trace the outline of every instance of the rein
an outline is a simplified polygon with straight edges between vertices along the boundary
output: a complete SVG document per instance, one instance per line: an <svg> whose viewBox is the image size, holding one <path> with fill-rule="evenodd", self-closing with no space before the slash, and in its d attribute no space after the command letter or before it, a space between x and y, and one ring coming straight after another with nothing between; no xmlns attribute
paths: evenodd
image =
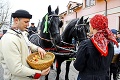
<svg viewBox="0 0 120 80"><path fill-rule="evenodd" d="M32 31L35 35L36 33L39 38L48 42L50 42L54 39L52 37L51 40L43 38L38 34L36 32ZM27 30L27 32L28 32L28 31Z"/></svg>
<svg viewBox="0 0 120 80"><path fill-rule="evenodd" d="M70 49L66 49L68 48L61 47L57 45L56 46L57 48L69 51L74 53L78 52L77 51Z"/></svg>
<svg viewBox="0 0 120 80"><path fill-rule="evenodd" d="M55 46L52 40L54 39L52 37L51 40L43 38L38 34L37 34L33 31L31 32L35 33L40 39L47 41L47 42L51 42L54 46L55 47L59 49L61 49L66 50L71 52L76 53L77 51L70 49L66 49L68 48L61 47L55 44ZM73 46L75 45L71 44L70 44L63 41L60 42L68 45ZM51 49L50 48L50 50L51 50Z"/></svg>
<svg viewBox="0 0 120 80"><path fill-rule="evenodd" d="M44 33L48 33L47 29L48 31L48 25L52 25L50 24L53 17L60 17L58 15L54 14L50 15L46 14L45 17L45 21L44 25L45 25L43 32ZM48 20L49 20L49 21L48 22Z"/></svg>

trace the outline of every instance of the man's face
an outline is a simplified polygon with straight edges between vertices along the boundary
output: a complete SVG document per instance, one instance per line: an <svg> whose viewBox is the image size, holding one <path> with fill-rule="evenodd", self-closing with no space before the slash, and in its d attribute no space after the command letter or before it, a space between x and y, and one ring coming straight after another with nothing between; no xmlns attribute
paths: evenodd
<svg viewBox="0 0 120 80"><path fill-rule="evenodd" d="M16 24L19 30L24 31L26 30L29 25L30 19L26 18L16 18Z"/></svg>
<svg viewBox="0 0 120 80"><path fill-rule="evenodd" d="M117 34L117 37L120 38L120 34Z"/></svg>
<svg viewBox="0 0 120 80"><path fill-rule="evenodd" d="M31 24L32 27L34 27L34 24Z"/></svg>
<svg viewBox="0 0 120 80"><path fill-rule="evenodd" d="M115 38L117 38L117 36L118 35L114 34Z"/></svg>

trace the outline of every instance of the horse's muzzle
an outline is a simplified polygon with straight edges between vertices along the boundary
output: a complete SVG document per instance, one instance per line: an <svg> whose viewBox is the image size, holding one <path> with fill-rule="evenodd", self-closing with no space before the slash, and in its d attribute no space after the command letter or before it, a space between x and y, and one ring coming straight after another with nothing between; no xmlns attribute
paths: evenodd
<svg viewBox="0 0 120 80"><path fill-rule="evenodd" d="M61 37L58 33L56 36L54 36L53 40L56 45L59 45L61 41Z"/></svg>

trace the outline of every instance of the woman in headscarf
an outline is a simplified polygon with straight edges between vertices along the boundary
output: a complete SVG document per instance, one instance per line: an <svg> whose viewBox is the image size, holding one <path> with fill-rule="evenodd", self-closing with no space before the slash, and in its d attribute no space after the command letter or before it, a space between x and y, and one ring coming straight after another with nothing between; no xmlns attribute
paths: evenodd
<svg viewBox="0 0 120 80"><path fill-rule="evenodd" d="M75 69L79 71L79 76L78 80L109 80L109 78L108 73L111 62L114 55L114 50L113 41L118 47L118 44L115 37L114 37L113 33L109 30L108 25L108 20L106 16L100 15L95 15L92 19L91 17L90 24L90 33L94 35L90 38L86 40L83 40L81 43L77 52L77 56L75 61L74 64Z"/></svg>

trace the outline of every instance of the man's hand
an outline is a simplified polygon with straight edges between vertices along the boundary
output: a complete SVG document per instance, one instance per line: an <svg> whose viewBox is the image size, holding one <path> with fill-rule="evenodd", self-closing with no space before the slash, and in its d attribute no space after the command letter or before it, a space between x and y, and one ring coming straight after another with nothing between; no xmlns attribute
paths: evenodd
<svg viewBox="0 0 120 80"><path fill-rule="evenodd" d="M41 76L43 76L47 75L50 71L50 67L46 69L41 71L41 73L35 73L34 78L33 76L34 80L38 80Z"/></svg>
<svg viewBox="0 0 120 80"><path fill-rule="evenodd" d="M38 52L41 57L42 60L44 56L45 56L46 52L45 50L39 47L38 48Z"/></svg>
<svg viewBox="0 0 120 80"><path fill-rule="evenodd" d="M50 71L50 67L44 70L42 70L41 75L43 76L47 75Z"/></svg>

